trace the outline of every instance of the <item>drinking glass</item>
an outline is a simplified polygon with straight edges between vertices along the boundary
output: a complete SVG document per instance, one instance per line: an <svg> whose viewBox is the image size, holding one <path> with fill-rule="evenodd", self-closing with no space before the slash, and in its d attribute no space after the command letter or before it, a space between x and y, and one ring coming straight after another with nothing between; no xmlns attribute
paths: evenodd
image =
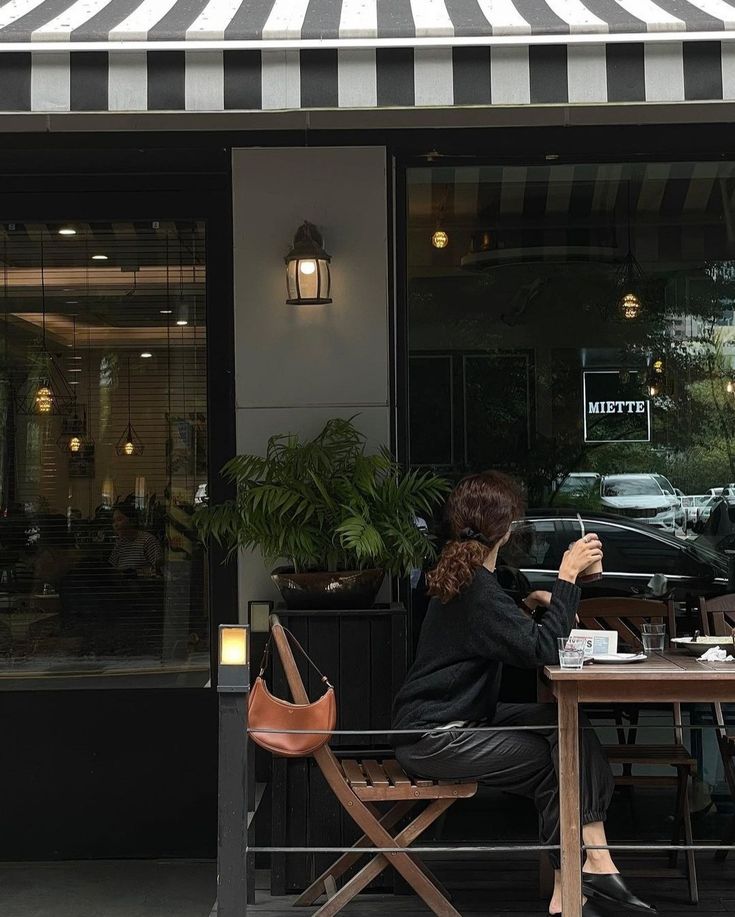
<svg viewBox="0 0 735 917"><path fill-rule="evenodd" d="M652 624L648 623L641 626L641 640L644 652L648 654L653 653L663 653L665 641L665 624Z"/></svg>
<svg viewBox="0 0 735 917"><path fill-rule="evenodd" d="M558 638L559 661L561 668L570 669L578 669L582 668L584 661L584 641L567 637L565 638Z"/></svg>

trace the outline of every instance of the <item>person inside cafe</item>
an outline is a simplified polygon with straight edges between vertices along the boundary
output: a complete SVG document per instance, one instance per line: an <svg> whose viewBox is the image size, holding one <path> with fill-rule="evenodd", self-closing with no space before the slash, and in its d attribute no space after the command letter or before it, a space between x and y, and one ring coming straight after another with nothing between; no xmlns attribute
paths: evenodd
<svg viewBox="0 0 735 917"><path fill-rule="evenodd" d="M570 546L563 557L552 592L535 591L525 597L522 609L504 592L495 574L498 552L510 539L512 523L523 516L522 493L512 479L492 470L463 478L447 499L447 518L451 536L427 580L431 599L421 631L415 660L393 703L393 730L416 730L416 734L395 736L396 756L403 769L416 776L434 779L472 779L488 786L532 799L539 814L541 842L551 846L560 844L557 716L554 704L502 703L498 699L503 664L529 669L558 663L557 641L573 629L581 593L576 581L581 571L602 558L602 544L592 532ZM604 823L614 787L612 771L593 729L581 729L581 750L583 839L586 846L607 846ZM654 908L637 897L624 882L607 850L587 850L583 873L584 917L596 917L601 913L593 898L615 903L617 908L654 912ZM556 875L549 914L562 914L560 859L557 848L548 851ZM463 731L483 727L539 726L540 731Z"/></svg>
<svg viewBox="0 0 735 917"><path fill-rule="evenodd" d="M134 572L139 575L159 573L163 559L163 553L160 543L153 535L140 529L137 511L133 505L121 503L114 507L112 525L116 538L115 544L109 558L109 562L115 569L125 572Z"/></svg>

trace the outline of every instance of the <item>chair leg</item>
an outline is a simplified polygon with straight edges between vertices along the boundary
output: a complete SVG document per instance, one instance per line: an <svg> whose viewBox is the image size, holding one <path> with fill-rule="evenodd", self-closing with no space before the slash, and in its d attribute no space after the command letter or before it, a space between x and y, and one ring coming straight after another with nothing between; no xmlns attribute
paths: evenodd
<svg viewBox="0 0 735 917"><path fill-rule="evenodd" d="M407 852L387 854L378 854L342 887L336 895L315 912L314 917L333 917L341 910L374 879L390 865L398 870L437 917L462 917L417 864L417 859ZM392 840L395 847L407 847L429 827L455 800L451 799L440 799L434 801ZM406 862L410 863L410 872L418 871L424 881L418 884L405 868Z"/></svg>
<svg viewBox="0 0 735 917"><path fill-rule="evenodd" d="M732 799L735 804L735 760L733 744L733 740L725 734L718 734L718 744L722 759L726 778L731 794ZM724 844L731 845L735 844L735 815L731 819L731 824L723 841ZM718 850L715 854L715 858L720 861L724 861L728 854L728 850Z"/></svg>
<svg viewBox="0 0 735 917"><path fill-rule="evenodd" d="M725 837L723 839L723 844L731 846L731 845L735 845L735 815L733 815L731 819L730 826L726 833ZM727 858L729 851L725 849L720 849L716 851L715 856L716 860L723 861Z"/></svg>
<svg viewBox="0 0 735 917"><path fill-rule="evenodd" d="M688 848L686 851L687 875L689 890L690 904L697 904L699 900L696 866L695 851L690 848L693 843L692 821L691 820L688 771L685 771L685 784L683 818L684 832L685 842Z"/></svg>
<svg viewBox="0 0 735 917"><path fill-rule="evenodd" d="M346 853L342 855L305 890L296 900L293 906L309 906L314 904L322 894L327 893L325 884L328 879L338 879L366 854L370 852L369 848L374 845L364 833L353 846L355 853ZM379 821L388 831L417 804L412 801L402 801L392 806L390 810L379 817ZM373 806L367 807L373 812ZM361 848L368 848L362 853Z"/></svg>
<svg viewBox="0 0 735 917"><path fill-rule="evenodd" d="M681 768L677 768L678 781L671 841L672 845L679 845L681 841L681 836L685 818L685 807L688 807L688 793L687 793L689 774L687 769ZM676 867L678 860L678 850L672 850L669 854L669 865L672 869Z"/></svg>

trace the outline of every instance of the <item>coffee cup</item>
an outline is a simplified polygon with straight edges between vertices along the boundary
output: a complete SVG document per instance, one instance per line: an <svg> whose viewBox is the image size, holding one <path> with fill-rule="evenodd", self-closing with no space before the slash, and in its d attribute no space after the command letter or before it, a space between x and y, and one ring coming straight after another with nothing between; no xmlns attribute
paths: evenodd
<svg viewBox="0 0 735 917"><path fill-rule="evenodd" d="M582 570L577 578L577 582L588 583L596 581L602 578L603 569L602 560L597 560ZM586 540L587 536L585 534L582 539Z"/></svg>
<svg viewBox="0 0 735 917"><path fill-rule="evenodd" d="M577 582L587 583L599 580L602 578L603 568L601 559L591 564L581 572L577 578Z"/></svg>

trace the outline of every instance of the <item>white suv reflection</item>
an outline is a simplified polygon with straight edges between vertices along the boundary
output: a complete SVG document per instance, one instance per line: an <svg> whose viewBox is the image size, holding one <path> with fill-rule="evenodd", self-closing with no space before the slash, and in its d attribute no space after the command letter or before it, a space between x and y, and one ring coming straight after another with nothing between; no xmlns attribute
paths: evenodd
<svg viewBox="0 0 735 917"><path fill-rule="evenodd" d="M603 476L601 483L600 496L602 507L645 524L655 526L667 531L673 532L683 524L683 512L680 500L669 481L663 476L655 474L619 474Z"/></svg>

